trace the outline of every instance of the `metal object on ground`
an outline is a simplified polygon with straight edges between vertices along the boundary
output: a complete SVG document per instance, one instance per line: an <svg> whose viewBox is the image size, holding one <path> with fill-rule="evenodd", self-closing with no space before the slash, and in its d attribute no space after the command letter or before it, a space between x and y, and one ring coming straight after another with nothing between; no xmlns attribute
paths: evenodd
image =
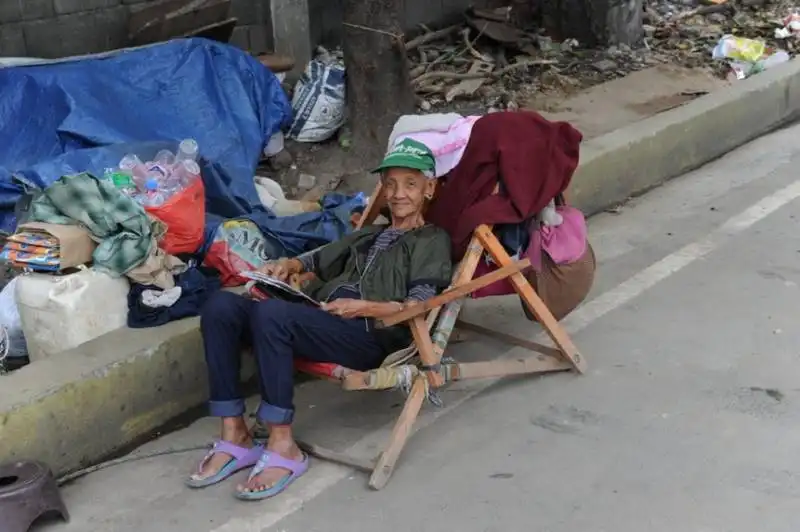
<svg viewBox="0 0 800 532"><path fill-rule="evenodd" d="M268 53L259 55L256 58L259 62L268 68L274 73L288 72L294 68L295 62L292 57Z"/></svg>
<svg viewBox="0 0 800 532"><path fill-rule="evenodd" d="M27 532L35 520L47 514L56 514L61 516L65 521L69 521L69 515L51 471L45 464L38 462L23 461L14 463L0 464L0 522L3 532Z"/></svg>

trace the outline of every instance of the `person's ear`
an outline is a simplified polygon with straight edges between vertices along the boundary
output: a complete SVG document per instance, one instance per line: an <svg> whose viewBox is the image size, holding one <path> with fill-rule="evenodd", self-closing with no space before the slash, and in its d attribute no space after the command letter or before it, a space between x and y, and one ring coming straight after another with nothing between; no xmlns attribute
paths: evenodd
<svg viewBox="0 0 800 532"><path fill-rule="evenodd" d="M424 196L426 200L432 200L433 198L436 186L436 181L432 179L427 179L425 185L424 192Z"/></svg>

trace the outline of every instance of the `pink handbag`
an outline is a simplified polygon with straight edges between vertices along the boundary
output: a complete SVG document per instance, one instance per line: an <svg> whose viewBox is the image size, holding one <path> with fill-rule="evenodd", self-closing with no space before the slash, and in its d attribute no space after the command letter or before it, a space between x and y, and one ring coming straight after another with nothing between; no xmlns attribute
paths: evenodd
<svg viewBox="0 0 800 532"><path fill-rule="evenodd" d="M570 206L556 206L556 211L562 216L563 220L559 226L541 226L533 222L528 246L520 258L528 258L534 270L541 271L542 266L541 255L543 250L557 264L567 264L579 259L585 253L587 244L587 228L585 218L580 210ZM514 294L515 290L507 278L473 292L471 297L476 298ZM489 262L488 257L483 257L478 263L473 279L498 269L497 263Z"/></svg>

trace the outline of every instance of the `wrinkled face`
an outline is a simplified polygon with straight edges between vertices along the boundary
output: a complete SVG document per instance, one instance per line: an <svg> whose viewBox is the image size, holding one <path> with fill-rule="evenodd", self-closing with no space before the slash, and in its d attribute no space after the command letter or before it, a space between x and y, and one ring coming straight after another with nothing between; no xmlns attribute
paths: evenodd
<svg viewBox="0 0 800 532"><path fill-rule="evenodd" d="M388 205L393 217L403 219L418 214L421 210L427 195L432 195L436 183L432 180L427 178L418 170L403 168L389 168L382 174L383 189L386 195Z"/></svg>

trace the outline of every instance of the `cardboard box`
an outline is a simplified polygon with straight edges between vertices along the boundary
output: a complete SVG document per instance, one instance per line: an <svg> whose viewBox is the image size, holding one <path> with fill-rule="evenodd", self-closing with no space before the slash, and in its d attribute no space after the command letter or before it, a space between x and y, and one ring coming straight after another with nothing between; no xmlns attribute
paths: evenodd
<svg viewBox="0 0 800 532"><path fill-rule="evenodd" d="M17 232L37 232L50 235L58 240L59 244L60 268L62 270L79 266L91 262L93 252L96 247L96 243L92 239L89 232L85 229L76 225L66 225L36 222L29 222L18 225Z"/></svg>

